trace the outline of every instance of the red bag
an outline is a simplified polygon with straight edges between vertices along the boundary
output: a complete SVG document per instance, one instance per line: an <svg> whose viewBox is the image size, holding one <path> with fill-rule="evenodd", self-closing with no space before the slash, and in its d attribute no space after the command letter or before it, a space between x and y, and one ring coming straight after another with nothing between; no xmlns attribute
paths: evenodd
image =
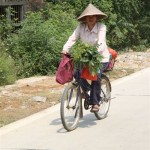
<svg viewBox="0 0 150 150"><path fill-rule="evenodd" d="M108 48L108 50L111 55L108 67L106 70L108 71L113 70L114 64L115 64L115 60L117 57L117 53L114 49L110 48Z"/></svg>
<svg viewBox="0 0 150 150"><path fill-rule="evenodd" d="M56 73L56 82L58 82L60 84L64 84L73 80L74 68L73 62L69 55L63 55L63 56L59 65L58 69Z"/></svg>
<svg viewBox="0 0 150 150"><path fill-rule="evenodd" d="M108 48L109 53L113 56L111 57L115 59L117 58L117 52L111 48Z"/></svg>
<svg viewBox="0 0 150 150"><path fill-rule="evenodd" d="M96 81L97 79L97 75L93 75L95 76L91 75L91 74L89 70L87 64L83 69L81 73L81 78L88 79L88 80L92 80Z"/></svg>

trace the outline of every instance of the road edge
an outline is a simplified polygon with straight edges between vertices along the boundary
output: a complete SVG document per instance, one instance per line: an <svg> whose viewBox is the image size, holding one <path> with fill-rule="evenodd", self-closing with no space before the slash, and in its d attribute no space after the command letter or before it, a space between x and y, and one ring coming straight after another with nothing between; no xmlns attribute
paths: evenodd
<svg viewBox="0 0 150 150"><path fill-rule="evenodd" d="M18 128L26 125L30 123L43 117L47 115L49 115L57 111L59 111L60 106L60 102L59 104L57 104L51 107L46 109L34 114L27 117L14 122L0 128L0 136L1 136L8 133L9 132L10 132L17 129ZM122 83L130 79L140 75L143 73L148 72L146 71L150 71L150 67L146 67L148 68L145 68L141 70L129 75L118 79L111 82L112 87L116 86L122 82Z"/></svg>

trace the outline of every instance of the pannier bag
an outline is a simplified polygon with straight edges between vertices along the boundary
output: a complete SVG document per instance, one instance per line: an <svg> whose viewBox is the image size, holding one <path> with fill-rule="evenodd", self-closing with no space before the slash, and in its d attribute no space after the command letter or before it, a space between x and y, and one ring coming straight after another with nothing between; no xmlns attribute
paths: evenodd
<svg viewBox="0 0 150 150"><path fill-rule="evenodd" d="M74 71L74 67L73 62L70 56L71 55L66 55L64 54L59 65L58 69L56 73L56 82L58 82L60 84L64 84L73 80Z"/></svg>
<svg viewBox="0 0 150 150"><path fill-rule="evenodd" d="M114 60L115 59L117 58L117 53L114 49L110 48L108 48L108 50Z"/></svg>
<svg viewBox="0 0 150 150"><path fill-rule="evenodd" d="M108 67L106 70L113 70L113 69L115 62L115 61L117 57L117 53L114 49L110 48L108 48L108 50L110 54L110 59Z"/></svg>

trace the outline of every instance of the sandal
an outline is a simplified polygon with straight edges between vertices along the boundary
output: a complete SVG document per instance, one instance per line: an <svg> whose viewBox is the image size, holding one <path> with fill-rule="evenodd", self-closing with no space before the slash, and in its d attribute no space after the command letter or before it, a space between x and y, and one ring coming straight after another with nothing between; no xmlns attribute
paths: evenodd
<svg viewBox="0 0 150 150"><path fill-rule="evenodd" d="M93 105L90 111L91 112L98 112L99 110L99 105L95 104L97 105Z"/></svg>

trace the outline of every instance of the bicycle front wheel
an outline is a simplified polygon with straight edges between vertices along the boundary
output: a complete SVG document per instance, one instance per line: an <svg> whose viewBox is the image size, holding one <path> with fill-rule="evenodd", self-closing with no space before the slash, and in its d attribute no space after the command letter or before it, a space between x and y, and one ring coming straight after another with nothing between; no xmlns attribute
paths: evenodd
<svg viewBox="0 0 150 150"><path fill-rule="evenodd" d="M77 128L77 125L79 121L81 114L81 95L78 87L74 86L71 82L65 89L62 96L61 101L60 111L61 119L62 123L64 127L67 131L71 131Z"/></svg>
<svg viewBox="0 0 150 150"><path fill-rule="evenodd" d="M101 119L102 119L106 118L109 110L111 97L111 85L109 80L106 75L102 74L101 81L101 89L100 94L101 100L99 104L100 104L100 108L98 112L95 112L95 114L96 118L100 120Z"/></svg>

